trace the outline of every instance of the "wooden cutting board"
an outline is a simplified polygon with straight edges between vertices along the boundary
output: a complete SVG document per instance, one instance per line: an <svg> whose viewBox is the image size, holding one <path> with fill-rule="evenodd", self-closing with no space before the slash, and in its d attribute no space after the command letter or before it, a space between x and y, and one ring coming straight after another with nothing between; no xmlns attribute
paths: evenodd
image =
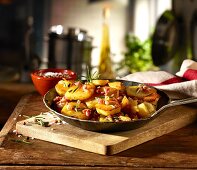
<svg viewBox="0 0 197 170"><path fill-rule="evenodd" d="M141 128L129 131L112 133L109 134L105 133L100 133L87 131L67 124L60 124L55 123L48 127L44 127L40 125L33 123L28 123L32 119L23 120L16 123L16 128L17 132L23 135L46 141L64 145L84 150L104 155L112 155L133 147L148 141L166 134L181 128L190 124L194 122L197 118L197 110L195 107L183 106L177 106L175 107L169 108L164 111L155 119L151 122ZM57 118L55 118L49 114L45 113L41 115L47 121L52 121Z"/></svg>

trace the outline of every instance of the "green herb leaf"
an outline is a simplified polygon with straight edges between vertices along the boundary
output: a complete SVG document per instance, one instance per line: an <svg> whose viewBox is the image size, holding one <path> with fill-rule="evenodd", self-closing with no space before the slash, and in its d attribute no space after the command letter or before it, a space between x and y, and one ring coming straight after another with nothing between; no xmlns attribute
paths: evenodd
<svg viewBox="0 0 197 170"><path fill-rule="evenodd" d="M25 139L21 140L12 138L10 140L14 142L20 143L31 144L33 144Z"/></svg>

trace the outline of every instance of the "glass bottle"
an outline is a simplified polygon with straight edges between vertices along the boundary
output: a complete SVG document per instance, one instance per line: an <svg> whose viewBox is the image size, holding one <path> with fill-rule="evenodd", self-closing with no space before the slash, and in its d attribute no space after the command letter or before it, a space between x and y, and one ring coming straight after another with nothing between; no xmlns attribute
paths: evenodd
<svg viewBox="0 0 197 170"><path fill-rule="evenodd" d="M99 70L100 78L103 79L111 79L115 78L114 71L113 73L112 66L111 56L110 45L109 27L108 21L110 13L110 9L105 7L103 10L103 17L102 34L101 46L100 53Z"/></svg>

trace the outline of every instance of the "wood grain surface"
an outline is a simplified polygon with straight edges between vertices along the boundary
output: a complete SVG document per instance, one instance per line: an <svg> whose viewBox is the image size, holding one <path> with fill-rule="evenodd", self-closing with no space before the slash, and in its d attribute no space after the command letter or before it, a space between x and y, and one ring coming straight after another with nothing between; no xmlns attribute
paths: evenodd
<svg viewBox="0 0 197 170"><path fill-rule="evenodd" d="M44 127L40 125L34 123L34 118L30 118L23 121L17 122L16 127L16 131L20 134L26 136L51 142L64 145L73 147L92 152L105 155L111 155L116 154L130 148L148 141L183 127L194 122L197 118L197 114L196 109L187 109L183 106L181 107L176 107L170 110L168 110L162 113L155 119L151 122L140 128L128 131L123 132L109 133L101 133L93 132L81 129L68 124L63 124L59 125L55 123L48 127ZM45 121L49 122L53 122L56 118L51 114L47 114L37 115Z"/></svg>
<svg viewBox="0 0 197 170"><path fill-rule="evenodd" d="M147 169L197 169L197 124L194 123L185 127L149 141L126 150L111 156L102 155L63 145L59 145L41 140L29 139L30 144L14 141L19 139L22 140L24 138L13 133L16 124L13 121L6 129L9 131L4 140L0 148L0 169L84 169L140 169L138 170ZM37 94L30 94L32 95L21 110L21 114L29 115L37 115L41 112L47 111L42 102L42 98ZM188 106L178 106L175 108L171 108L165 111L174 111L178 110L188 112L197 110L196 108ZM20 121L25 118L21 116L18 116L16 122ZM168 130L169 125L166 125L166 129ZM13 119L10 117L9 122Z"/></svg>
<svg viewBox="0 0 197 170"><path fill-rule="evenodd" d="M35 91L35 89L32 83L6 83L0 82L0 130L6 122L13 111L17 104L21 98L23 96Z"/></svg>

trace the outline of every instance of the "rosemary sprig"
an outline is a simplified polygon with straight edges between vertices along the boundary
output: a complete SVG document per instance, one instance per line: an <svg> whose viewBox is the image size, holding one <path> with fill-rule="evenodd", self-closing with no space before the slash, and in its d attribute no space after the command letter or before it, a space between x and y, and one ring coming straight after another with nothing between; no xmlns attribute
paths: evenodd
<svg viewBox="0 0 197 170"><path fill-rule="evenodd" d="M38 118L34 119L37 121L35 123L44 127L48 127L49 126L49 122L45 121L41 120L43 119L36 119Z"/></svg>
<svg viewBox="0 0 197 170"><path fill-rule="evenodd" d="M40 125L44 127L48 127L49 126L49 122L47 121L43 121L43 119L46 119L40 116L31 116L23 115L24 117L29 118L35 118L34 122L35 121L34 123Z"/></svg>
<svg viewBox="0 0 197 170"><path fill-rule="evenodd" d="M99 79L100 75L100 73L99 75L97 71L95 71L92 75L90 70L89 67L86 67L86 76L81 76L87 79L86 80L89 82L93 82L91 81L94 80Z"/></svg>
<svg viewBox="0 0 197 170"><path fill-rule="evenodd" d="M74 88L76 89L72 89L67 92L72 93L70 92L74 93L76 90L77 92L77 90L79 87Z"/></svg>
<svg viewBox="0 0 197 170"><path fill-rule="evenodd" d="M25 139L20 140L18 139L11 138L10 140L14 142L20 143L31 144L33 144Z"/></svg>

